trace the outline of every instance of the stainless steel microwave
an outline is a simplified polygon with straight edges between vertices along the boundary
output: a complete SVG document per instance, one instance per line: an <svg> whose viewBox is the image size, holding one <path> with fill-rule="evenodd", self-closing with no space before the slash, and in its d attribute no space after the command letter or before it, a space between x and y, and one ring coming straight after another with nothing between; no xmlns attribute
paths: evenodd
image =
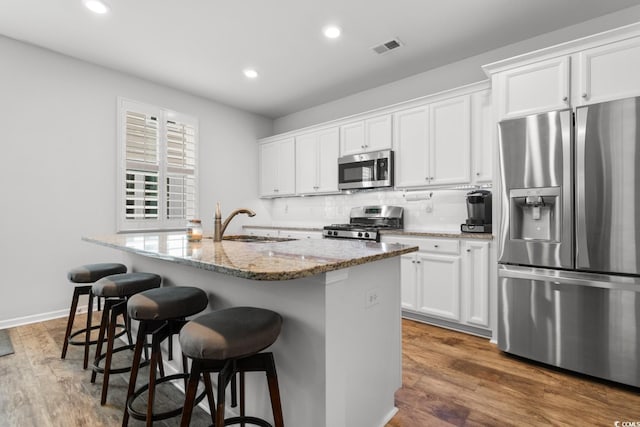
<svg viewBox="0 0 640 427"><path fill-rule="evenodd" d="M338 158L338 187L340 190L347 189L364 189L384 187L390 187L394 185L394 152L391 150L383 150L379 151L345 156Z"/></svg>

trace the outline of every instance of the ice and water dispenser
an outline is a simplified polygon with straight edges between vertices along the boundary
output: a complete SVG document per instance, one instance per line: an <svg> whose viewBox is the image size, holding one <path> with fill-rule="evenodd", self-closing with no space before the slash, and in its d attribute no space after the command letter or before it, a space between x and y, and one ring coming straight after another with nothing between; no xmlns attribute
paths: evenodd
<svg viewBox="0 0 640 427"><path fill-rule="evenodd" d="M511 225L509 238L519 240L559 242L561 238L560 233L560 203L560 187L546 187L548 188L514 189L509 191L510 204L509 208Z"/></svg>

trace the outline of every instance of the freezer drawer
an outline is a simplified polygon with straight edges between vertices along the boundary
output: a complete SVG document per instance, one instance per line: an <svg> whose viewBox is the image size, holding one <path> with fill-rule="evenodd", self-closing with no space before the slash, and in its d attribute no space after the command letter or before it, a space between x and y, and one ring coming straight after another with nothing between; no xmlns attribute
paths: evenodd
<svg viewBox="0 0 640 427"><path fill-rule="evenodd" d="M499 271L498 347L503 351L552 365L610 380L640 387L640 278L622 277L501 265Z"/></svg>

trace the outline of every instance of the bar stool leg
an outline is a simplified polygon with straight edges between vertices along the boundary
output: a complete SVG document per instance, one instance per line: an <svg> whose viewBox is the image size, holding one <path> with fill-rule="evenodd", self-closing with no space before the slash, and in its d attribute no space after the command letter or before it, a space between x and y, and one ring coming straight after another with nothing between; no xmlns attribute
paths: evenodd
<svg viewBox="0 0 640 427"><path fill-rule="evenodd" d="M121 302L112 307L111 312L110 321L108 327L107 352L106 354L104 368L102 389L101 398L101 405L105 405L107 397L110 373L115 337L115 333L117 317L126 305L126 302Z"/></svg>
<svg viewBox="0 0 640 427"><path fill-rule="evenodd" d="M218 374L218 383L217 385L218 389L216 417L215 427L223 427L225 424L225 403L226 398L225 393L226 388L235 372L235 360L228 360Z"/></svg>
<svg viewBox="0 0 640 427"><path fill-rule="evenodd" d="M132 366L127 395L125 402L125 408L123 418L122 427L128 427L129 412L127 409L129 398L134 394L140 363L142 356L142 350L145 344L146 330L146 326L143 321L139 325L133 359Z"/></svg>
<svg viewBox="0 0 640 427"><path fill-rule="evenodd" d="M87 315L85 337L84 354L83 365L83 369L86 369L88 367L89 353L90 342L92 322L93 304L93 300L94 296L92 291L89 291Z"/></svg>
<svg viewBox="0 0 640 427"><path fill-rule="evenodd" d="M113 304L113 300L106 299L104 302L104 306L101 318L101 321L98 339L96 346L94 361L94 366L98 364L102 349L102 345L104 340L105 335L109 317L109 313ZM97 371L93 368L91 378L91 383L95 383Z"/></svg>
<svg viewBox="0 0 640 427"><path fill-rule="evenodd" d="M213 388L210 375L208 372L203 373L203 377L209 405L212 423L215 423L216 413L216 405L215 400L213 394Z"/></svg>
<svg viewBox="0 0 640 427"><path fill-rule="evenodd" d="M282 415L281 401L274 358L272 353L266 353L266 372L274 420L275 427L284 427L283 414Z"/></svg>
<svg viewBox="0 0 640 427"><path fill-rule="evenodd" d="M193 409L195 403L196 393L201 373L200 363L195 359L192 363L191 372L189 378L188 386L185 393L185 400L180 427L189 427L190 422Z"/></svg>
<svg viewBox="0 0 640 427"><path fill-rule="evenodd" d="M62 350L61 359L65 359L69 343L69 338L71 334L77 308L80 291L80 287L75 287L72 299L72 302L69 314L65 336Z"/></svg>

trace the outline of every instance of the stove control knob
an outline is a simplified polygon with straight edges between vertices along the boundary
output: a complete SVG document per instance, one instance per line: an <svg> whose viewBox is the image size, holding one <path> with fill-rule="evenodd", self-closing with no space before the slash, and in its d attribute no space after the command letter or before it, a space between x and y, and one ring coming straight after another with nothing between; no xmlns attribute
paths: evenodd
<svg viewBox="0 0 640 427"><path fill-rule="evenodd" d="M368 232L364 234L364 237L369 238L370 236Z"/></svg>
<svg viewBox="0 0 640 427"><path fill-rule="evenodd" d="M362 232L358 232L358 237L362 237L363 233L362 235Z"/></svg>
<svg viewBox="0 0 640 427"><path fill-rule="evenodd" d="M334 236L337 236L338 234L338 232L336 231L334 231L332 232ZM331 232L330 233L331 235Z"/></svg>

